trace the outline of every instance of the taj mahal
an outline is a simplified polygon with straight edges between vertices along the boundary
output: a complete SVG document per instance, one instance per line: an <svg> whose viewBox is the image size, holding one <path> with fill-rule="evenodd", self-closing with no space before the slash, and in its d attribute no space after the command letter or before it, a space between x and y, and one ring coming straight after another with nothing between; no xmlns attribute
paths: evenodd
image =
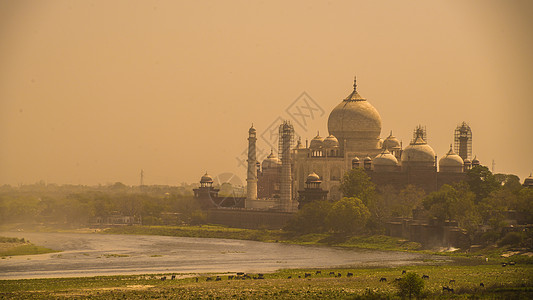
<svg viewBox="0 0 533 300"><path fill-rule="evenodd" d="M246 197L229 201L218 196L218 189L213 187L213 178L206 173L201 179L199 188L194 190L197 198L205 208L236 207L252 210L266 210L282 212L294 212L307 203L320 199L334 201L342 197L340 186L344 174L353 168L362 168L378 187L389 186L399 190L410 184L421 188L428 192L437 191L442 185L464 180L465 171L480 163L476 158L472 159L472 133L469 126L464 122L455 129L454 145L439 159L427 140L425 127L419 126L414 129L412 140L405 147L391 132L385 139L381 137L382 124L380 114L373 105L359 94L356 82L354 78L353 91L330 112L327 125L330 135L323 137L319 134L304 143L300 140L294 141L294 129L291 123L286 121L279 125L279 150L277 156L273 151L261 162L257 161L256 152L257 132L253 125L248 131L248 148Z"/></svg>

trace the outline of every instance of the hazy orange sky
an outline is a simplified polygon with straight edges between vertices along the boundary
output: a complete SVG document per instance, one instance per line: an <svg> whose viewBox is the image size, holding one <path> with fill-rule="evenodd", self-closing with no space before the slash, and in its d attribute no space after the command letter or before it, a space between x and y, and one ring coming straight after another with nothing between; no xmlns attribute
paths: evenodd
<svg viewBox="0 0 533 300"><path fill-rule="evenodd" d="M0 1L0 184L26 184L43 180L48 183L103 184L119 181L130 185L139 183L139 171L144 168L146 184L177 184L197 182L206 170L213 175L231 171L244 179L246 169L239 166L237 159L246 148L247 131L252 121L260 134L279 118L291 119L286 110L303 91L307 92L326 113L295 129L302 137L311 139L319 129L323 136L327 134L327 118L332 108L351 92L353 76L358 75L358 92L376 107L383 121L382 138L387 137L390 130L407 145L417 124L427 126L429 143L440 158L448 151L455 127L463 121L469 122L473 131L473 153L490 168L494 159L497 172L518 174L522 180L533 170L533 97L533 1L193 1ZM271 148L260 138L258 147L263 150Z"/></svg>

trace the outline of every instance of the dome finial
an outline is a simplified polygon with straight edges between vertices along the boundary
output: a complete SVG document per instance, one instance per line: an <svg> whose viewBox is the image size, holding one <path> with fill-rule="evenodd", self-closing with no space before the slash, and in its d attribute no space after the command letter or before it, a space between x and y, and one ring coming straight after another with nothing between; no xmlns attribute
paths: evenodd
<svg viewBox="0 0 533 300"><path fill-rule="evenodd" d="M354 76L354 81L353 88L354 86L354 91L356 91L357 84L356 83L356 76Z"/></svg>

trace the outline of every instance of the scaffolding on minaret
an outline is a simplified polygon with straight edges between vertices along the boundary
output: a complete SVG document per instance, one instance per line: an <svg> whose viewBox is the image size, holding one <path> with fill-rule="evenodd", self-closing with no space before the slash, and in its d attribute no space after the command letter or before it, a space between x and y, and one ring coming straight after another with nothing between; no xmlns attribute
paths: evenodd
<svg viewBox="0 0 533 300"><path fill-rule="evenodd" d="M292 211L292 189L291 166L291 149L293 149L294 139L294 128L292 124L288 121L284 121L279 128L279 134L278 153L280 157L282 164L281 174L280 191L281 209L284 211Z"/></svg>
<svg viewBox="0 0 533 300"><path fill-rule="evenodd" d="M455 130L454 137L454 150L463 160L472 158L472 132L470 126L466 122L462 122L462 124L458 125Z"/></svg>

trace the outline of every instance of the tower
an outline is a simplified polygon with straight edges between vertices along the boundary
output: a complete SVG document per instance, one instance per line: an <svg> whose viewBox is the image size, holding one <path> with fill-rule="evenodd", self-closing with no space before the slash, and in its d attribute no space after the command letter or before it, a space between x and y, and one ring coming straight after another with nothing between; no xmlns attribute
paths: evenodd
<svg viewBox="0 0 533 300"><path fill-rule="evenodd" d="M455 130L454 137L454 147L455 153L457 153L463 160L470 159L472 155L472 134L471 129L467 123L463 122L462 124L457 126Z"/></svg>
<svg viewBox="0 0 533 300"><path fill-rule="evenodd" d="M248 146L248 157L247 164L248 162L247 175L247 196L246 200L257 200L257 176L256 165L257 161L256 154L256 130L253 126L249 129Z"/></svg>
<svg viewBox="0 0 533 300"><path fill-rule="evenodd" d="M284 121L279 128L279 152L282 165L281 174L280 191L281 209L284 211L288 211L292 210L292 197L291 199L292 192L291 185L292 181L291 174L291 151L293 143L294 131L294 126L287 121Z"/></svg>

